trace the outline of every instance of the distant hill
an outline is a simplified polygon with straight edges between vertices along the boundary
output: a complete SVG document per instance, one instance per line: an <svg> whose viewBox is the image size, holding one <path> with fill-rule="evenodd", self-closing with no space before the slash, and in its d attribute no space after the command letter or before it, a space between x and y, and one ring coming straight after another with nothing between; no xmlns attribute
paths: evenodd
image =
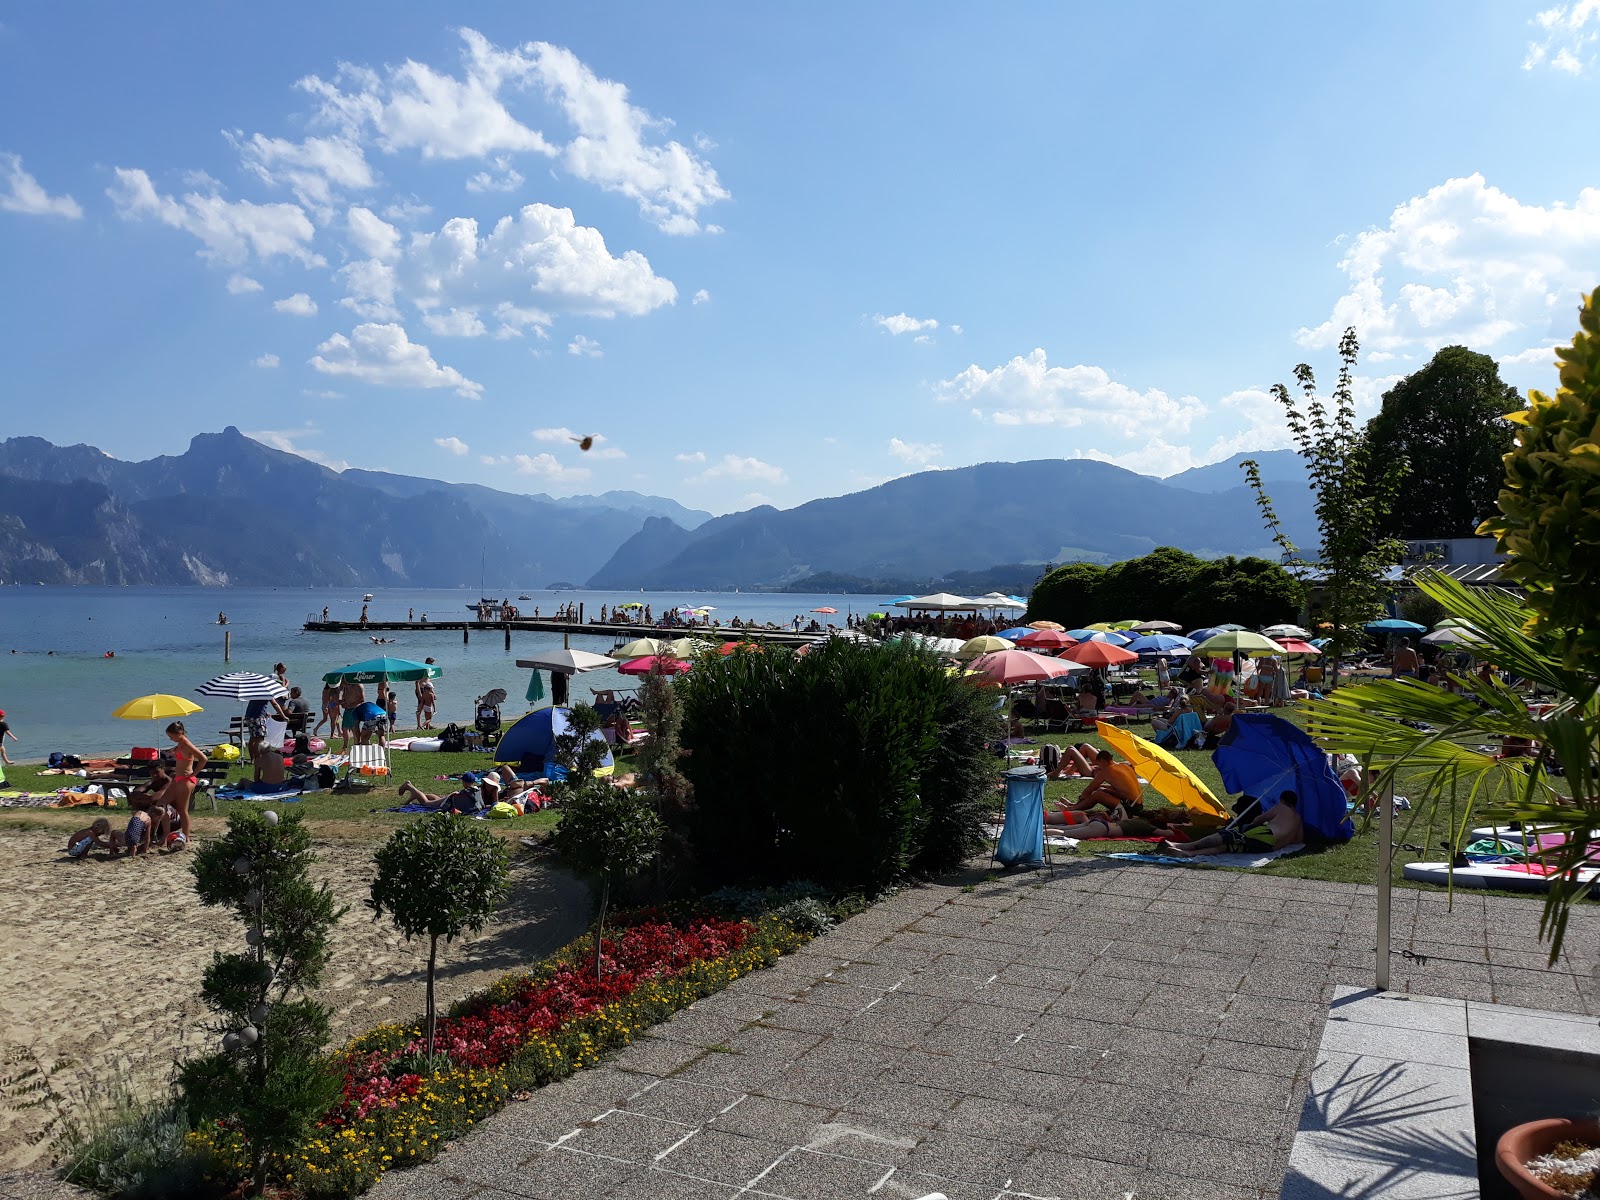
<svg viewBox="0 0 1600 1200"><path fill-rule="evenodd" d="M1078 558L1107 561L1141 555L1158 545L1174 545L1203 556L1258 553L1275 555L1250 491L1244 486L1208 493L1181 488L1098 461L1077 459L988 464L910 475L856 494L817 500L783 511L767 506L712 519L693 532L657 526L626 543L590 581L590 586L656 589L782 587L806 576L834 573L869 579L943 577L956 570L979 571L996 562L1042 563ZM1305 537L1311 532L1311 495L1307 490L1275 496L1281 517L1293 536Z"/></svg>
<svg viewBox="0 0 1600 1200"><path fill-rule="evenodd" d="M1187 470L1169 477L1163 481L1166 485L1196 492L1217 493L1248 485L1241 464L1247 460L1256 460L1264 483L1306 483L1307 477L1304 461L1295 450L1279 450L1241 453L1221 462Z"/></svg>

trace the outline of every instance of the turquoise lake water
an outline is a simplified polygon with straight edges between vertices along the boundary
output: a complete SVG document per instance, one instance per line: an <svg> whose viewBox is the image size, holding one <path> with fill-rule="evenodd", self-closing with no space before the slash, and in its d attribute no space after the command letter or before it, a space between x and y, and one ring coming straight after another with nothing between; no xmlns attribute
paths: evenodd
<svg viewBox="0 0 1600 1200"><path fill-rule="evenodd" d="M13 760L40 759L57 750L81 754L125 753L132 745L166 745L155 725L117 720L110 712L135 696L159 692L184 696L207 709L187 720L202 745L214 740L240 707L193 694L200 682L228 670L269 671L280 660L316 706L322 673L355 661L383 655L421 660L431 654L445 673L437 682L440 704L438 724L453 720L470 726L474 699L493 688L504 688L511 697L503 712L509 720L523 711L529 672L514 666L517 657L562 643L559 634L514 633L509 654L500 632L475 632L465 647L459 631L383 633L397 643L374 647L366 634L305 633L301 626L327 606L333 619L355 620L361 608L361 593L340 589L73 588L0 587L0 706L21 742L7 744ZM785 622L818 606L838 608L841 627L848 612L876 611L883 597L789 594L646 593L638 594L533 591L519 606L530 615L535 605L547 616L564 602L584 601L587 616L621 600L648 601L655 613L679 606L715 605L717 618ZM406 619L408 608L437 620L465 620L476 592L416 589L376 591L368 613L374 621ZM593 688L634 688L637 681L608 669L576 678L572 698L585 701ZM572 635L571 646L604 654L614 644L610 636ZM410 724L409 689L403 684L401 722ZM231 633L231 662L223 661L224 633ZM219 609L229 616L226 628L214 624Z"/></svg>

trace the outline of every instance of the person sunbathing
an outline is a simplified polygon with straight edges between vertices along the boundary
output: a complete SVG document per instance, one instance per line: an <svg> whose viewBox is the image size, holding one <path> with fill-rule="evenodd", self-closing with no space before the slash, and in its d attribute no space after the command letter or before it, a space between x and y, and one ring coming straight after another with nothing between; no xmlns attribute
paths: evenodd
<svg viewBox="0 0 1600 1200"><path fill-rule="evenodd" d="M1124 838L1137 839L1150 838L1159 830L1167 830L1169 821L1165 815L1153 814L1147 816L1130 813L1122 806L1117 806L1100 818L1092 818L1068 808L1052 813L1046 810L1045 823L1063 825L1072 837L1079 840L1117 839Z"/></svg>
<svg viewBox="0 0 1600 1200"><path fill-rule="evenodd" d="M474 813L484 806L483 796L476 776L469 772L461 777L462 786L454 792L442 795L425 793L409 781L402 781L397 790L400 798L404 802L443 812Z"/></svg>
<svg viewBox="0 0 1600 1200"><path fill-rule="evenodd" d="M1038 759L1039 765L1045 768L1048 779L1055 780L1064 777L1092 777L1093 770L1090 761L1097 751L1090 743L1062 746L1046 742L1040 748Z"/></svg>
<svg viewBox="0 0 1600 1200"><path fill-rule="evenodd" d="M1101 749L1096 752L1089 784L1070 807L1073 811L1084 812L1098 805L1112 810L1120 806L1133 810L1140 809L1142 800L1142 786L1134 769L1130 764L1117 762L1109 750Z"/></svg>
<svg viewBox="0 0 1600 1200"><path fill-rule="evenodd" d="M1259 815L1259 824L1246 824L1255 818L1248 815L1237 824L1231 824L1218 832L1187 842L1165 841L1165 845L1176 853L1188 857L1203 856L1224 853L1259 853L1281 849L1304 841L1304 826L1297 809L1297 795L1292 791L1283 791L1276 802ZM1248 807L1245 814L1251 814L1254 810Z"/></svg>

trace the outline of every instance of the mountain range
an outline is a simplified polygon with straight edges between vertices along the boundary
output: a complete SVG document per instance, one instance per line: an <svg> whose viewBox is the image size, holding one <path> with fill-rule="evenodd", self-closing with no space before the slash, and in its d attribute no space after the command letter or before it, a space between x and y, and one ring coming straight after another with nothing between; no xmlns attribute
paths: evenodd
<svg viewBox="0 0 1600 1200"><path fill-rule="evenodd" d="M259 443L232 428L195 436L184 453L128 463L89 445L58 446L33 436L0 440L0 581L32 584L474 586L542 587L560 581L608 589L772 589L816 573L943 580L950 572L1018 564L1126 558L1166 543L1203 555L1273 552L1236 461L1196 469L1163 481L1089 459L994 463L906 476L865 491L779 510L768 505L715 518L666 498L624 491L557 499L355 468L339 472ZM1283 450L1257 456L1285 524L1298 539L1309 535L1311 498L1296 456Z"/></svg>

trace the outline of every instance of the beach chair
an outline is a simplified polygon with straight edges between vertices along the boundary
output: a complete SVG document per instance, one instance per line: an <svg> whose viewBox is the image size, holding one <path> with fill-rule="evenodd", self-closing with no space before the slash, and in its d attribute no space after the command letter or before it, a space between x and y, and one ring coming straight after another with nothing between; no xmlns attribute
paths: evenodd
<svg viewBox="0 0 1600 1200"><path fill-rule="evenodd" d="M374 777L387 777L390 773L388 746L380 742L364 744L355 744L348 747L345 774L334 790L347 792L372 790Z"/></svg>

